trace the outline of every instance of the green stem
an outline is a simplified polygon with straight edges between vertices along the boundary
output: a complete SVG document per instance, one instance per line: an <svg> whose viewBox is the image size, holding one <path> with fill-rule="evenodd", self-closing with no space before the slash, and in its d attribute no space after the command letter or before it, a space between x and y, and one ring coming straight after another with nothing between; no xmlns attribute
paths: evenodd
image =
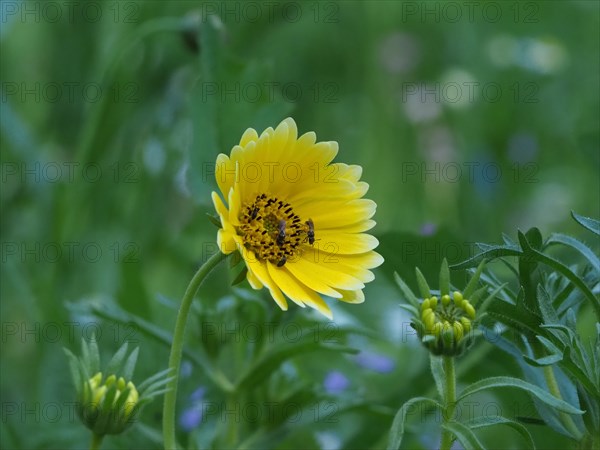
<svg viewBox="0 0 600 450"><path fill-rule="evenodd" d="M164 446L166 450L176 449L175 426L175 410L178 378L183 348L185 326L190 308L194 297L199 287L211 270L228 256L220 252L211 257L208 261L200 267L191 280L186 290L177 316L169 360L169 365L171 380L167 385L167 392L165 393L163 411L163 426Z"/></svg>
<svg viewBox="0 0 600 450"><path fill-rule="evenodd" d="M90 450L99 450L102 441L104 436L93 433L92 436L92 440L90 446Z"/></svg>
<svg viewBox="0 0 600 450"><path fill-rule="evenodd" d="M239 417L233 415L227 424L226 439L226 448L230 448L234 449L237 448L238 438L238 423ZM236 410L236 402L238 402L237 396L233 393L228 396L227 402L228 410Z"/></svg>
<svg viewBox="0 0 600 450"><path fill-rule="evenodd" d="M454 361L454 357L443 356L443 363L445 383L445 391L443 419L443 423L449 423L452 419L456 403L456 381ZM453 439L453 434L449 431L443 428L440 446L441 450L450 450Z"/></svg>
<svg viewBox="0 0 600 450"><path fill-rule="evenodd" d="M557 398L562 400L563 399L553 370L551 366L545 366L543 370L545 379L547 383L550 393ZM561 422L577 441L581 440L583 436L582 434L576 426L570 415L564 412L558 412L561 418Z"/></svg>

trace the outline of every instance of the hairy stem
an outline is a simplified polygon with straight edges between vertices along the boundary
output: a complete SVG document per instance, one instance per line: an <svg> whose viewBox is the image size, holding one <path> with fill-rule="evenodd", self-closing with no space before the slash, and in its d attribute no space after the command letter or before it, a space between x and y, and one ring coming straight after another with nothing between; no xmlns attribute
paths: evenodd
<svg viewBox="0 0 600 450"><path fill-rule="evenodd" d="M169 366L170 371L168 375L173 377L171 381L167 384L167 392L165 393L163 411L163 426L164 446L165 450L176 450L175 425L177 386L184 341L184 333L189 311L194 297L199 287L211 270L228 256L220 252L211 257L205 264L201 266L193 277L188 286L183 297L177 316L169 360Z"/></svg>
<svg viewBox="0 0 600 450"><path fill-rule="evenodd" d="M443 361L445 389L444 407L443 418L443 423L451 422L456 404L456 381L454 361L453 357L444 356ZM442 429L442 434L440 446L441 450L450 450L453 439L453 434L449 431L445 429Z"/></svg>

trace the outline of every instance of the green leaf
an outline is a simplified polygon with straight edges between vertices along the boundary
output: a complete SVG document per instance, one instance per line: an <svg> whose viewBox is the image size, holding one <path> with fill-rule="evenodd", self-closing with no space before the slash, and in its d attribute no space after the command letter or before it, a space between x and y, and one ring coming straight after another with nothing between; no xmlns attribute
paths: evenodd
<svg viewBox="0 0 600 450"><path fill-rule="evenodd" d="M357 354L357 350L344 346L320 342L315 342L312 340L293 344L277 346L260 358L239 377L235 384L235 390L242 391L267 380L272 373L285 361L298 355L320 351L324 351L338 353L343 352Z"/></svg>
<svg viewBox="0 0 600 450"><path fill-rule="evenodd" d="M559 323L558 316L553 306L552 302L548 293L541 284L538 284L537 289L537 295L539 310L545 323L548 324L554 324Z"/></svg>
<svg viewBox="0 0 600 450"><path fill-rule="evenodd" d="M550 237L546 243L547 245L556 244L561 244L569 246L573 248L583 255L591 264L591 265L596 271L600 271L600 258L587 246L580 241L570 236L558 233L553 233Z"/></svg>
<svg viewBox="0 0 600 450"><path fill-rule="evenodd" d="M458 422L450 421L450 422L442 424L442 428L443 428L453 433L465 449L466 450L484 450L485 448L472 431L466 426Z"/></svg>
<svg viewBox="0 0 600 450"><path fill-rule="evenodd" d="M535 444L531 435L525 426L517 422L510 419L499 416L480 416L482 417L477 417L465 422L464 425L471 429L475 429L497 425L505 425L511 427L521 435L527 442L527 448L531 449L535 449Z"/></svg>
<svg viewBox="0 0 600 450"><path fill-rule="evenodd" d="M431 294L431 291L427 282L421 271L420 271L418 267L415 267L416 277L417 277L417 281L422 298L425 299L429 298Z"/></svg>
<svg viewBox="0 0 600 450"><path fill-rule="evenodd" d="M430 353L430 366L431 370L436 386L440 398L445 398L445 386L444 379L445 381L445 376L443 368L443 362L442 358L434 355Z"/></svg>
<svg viewBox="0 0 600 450"><path fill-rule="evenodd" d="M210 213L206 213L206 215L211 223L217 227L219 229L223 228L219 217L211 214Z"/></svg>
<svg viewBox="0 0 600 450"><path fill-rule="evenodd" d="M536 227L531 227L525 234L528 242L534 249L539 250L543 247L543 239L540 230Z"/></svg>
<svg viewBox="0 0 600 450"><path fill-rule="evenodd" d="M463 297L467 299L471 299L472 295L475 291L480 277L486 262L484 258L480 263L475 272L469 281L467 285L463 291Z"/></svg>
<svg viewBox="0 0 600 450"><path fill-rule="evenodd" d="M559 261L551 257L544 254L529 246L527 239L523 239L522 244L527 247L523 249L525 250L528 259L530 258L540 262L554 269L562 274L581 290L585 297L592 303L598 320L600 320L600 299L596 298L590 289L580 277L576 275L573 271Z"/></svg>
<svg viewBox="0 0 600 450"><path fill-rule="evenodd" d="M91 365L91 359L90 352L87 341L82 336L81 343L81 348L82 354L81 358L83 365L84 366L85 366L87 370L89 370Z"/></svg>
<svg viewBox="0 0 600 450"><path fill-rule="evenodd" d="M424 397L416 397L409 400L405 403L402 406L395 415L390 432L390 437L387 449L390 450L395 450L399 449L402 442L407 415L412 412L410 408L419 404L425 404L431 407L441 410L443 409L443 405L432 399Z"/></svg>
<svg viewBox="0 0 600 450"><path fill-rule="evenodd" d="M599 236L600 234L600 221L595 219L583 216L577 214L573 211L571 211L572 217L581 225L585 228Z"/></svg>
<svg viewBox="0 0 600 450"><path fill-rule="evenodd" d="M239 284L243 282L246 278L246 277L248 270L246 265L244 265L244 267L242 269L232 282L231 285L234 286Z"/></svg>
<svg viewBox="0 0 600 450"><path fill-rule="evenodd" d="M541 333L539 326L542 322L540 317L524 308L502 301L490 302L486 312L496 320L501 322L509 326L520 333L530 333L536 335Z"/></svg>
<svg viewBox="0 0 600 450"><path fill-rule="evenodd" d="M547 366L555 364L563 360L562 354L553 354L538 358L532 358L524 354L523 357L529 364L533 366L540 367Z"/></svg>
<svg viewBox="0 0 600 450"><path fill-rule="evenodd" d="M485 259L491 260L508 256L521 256L522 252L519 248L510 246L503 246L499 245L491 246L477 243L480 248L486 248L482 252L460 263L450 266L450 268L454 270L461 269L465 269L473 267Z"/></svg>
<svg viewBox="0 0 600 450"><path fill-rule="evenodd" d="M128 348L128 344L126 341L119 349L112 358L108 364L106 371L106 376L115 375L119 376L119 372L125 358Z"/></svg>
<svg viewBox="0 0 600 450"><path fill-rule="evenodd" d="M397 272L394 272L394 278L400 289L404 295L406 300L410 302L411 305L418 309L420 305L419 301L412 291L399 275Z"/></svg>
<svg viewBox="0 0 600 450"><path fill-rule="evenodd" d="M171 378L169 375L172 371L170 369L166 369L153 375L145 380L137 386L137 390L141 393L146 390L151 390L152 386L156 383L160 383L164 380ZM163 382L166 384L166 381Z"/></svg>
<svg viewBox="0 0 600 450"><path fill-rule="evenodd" d="M495 288L479 305L475 305L477 308L477 314L481 316L481 315L485 314L489 307L493 299L495 299L498 293L505 287L507 283L503 283L503 284ZM501 299L496 301L501 302L508 304L509 303L503 302ZM488 289L484 287L483 289ZM480 291L476 291L476 293Z"/></svg>
<svg viewBox="0 0 600 450"><path fill-rule="evenodd" d="M584 412L564 401L553 396L539 387L532 384L516 378L500 376L496 377L487 378L474 383L464 389L458 398L457 402L472 394L483 390L501 387L509 387L521 389L526 391L548 405L560 411L570 414L583 414Z"/></svg>
<svg viewBox="0 0 600 450"><path fill-rule="evenodd" d="M100 359L99 350L96 337L94 332L91 338L88 346L89 354L89 369L92 375L100 371Z"/></svg>
<svg viewBox="0 0 600 450"><path fill-rule="evenodd" d="M439 278L439 282L440 296L445 295L450 295L450 272L448 267L448 263L446 258L444 258L441 265Z"/></svg>
<svg viewBox="0 0 600 450"><path fill-rule="evenodd" d="M119 375L123 377L126 381L131 381L137 360L139 351L139 347L136 347L127 359L120 374Z"/></svg>
<svg viewBox="0 0 600 450"><path fill-rule="evenodd" d="M74 354L70 350L63 348L64 351L68 359L69 363L69 367L73 383L77 393L78 398L81 392L81 387L84 381L80 370L78 360Z"/></svg>

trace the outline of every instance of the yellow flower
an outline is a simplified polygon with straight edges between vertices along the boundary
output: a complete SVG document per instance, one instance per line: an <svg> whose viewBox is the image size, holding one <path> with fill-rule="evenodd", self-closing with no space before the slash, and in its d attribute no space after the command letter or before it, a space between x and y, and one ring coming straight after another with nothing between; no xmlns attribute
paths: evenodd
<svg viewBox="0 0 600 450"><path fill-rule="evenodd" d="M371 218L377 209L374 202L363 198L369 187L367 183L360 181L362 170L361 166L332 162L338 151L338 142L316 142L315 132L309 132L298 137L296 123L288 117L275 130L268 128L260 135L253 129L246 130L239 144L232 149L230 156L219 154L216 164L216 180L227 206L215 191L211 195L222 225L218 233L218 244L223 253L240 252L248 268L247 279L254 289L267 288L281 309L287 310L286 296L303 308L306 304L332 319L331 311L320 295L325 295L350 303L362 303L364 299L363 287L375 277L370 270L382 264L383 258L372 250L378 246L377 238L364 233L376 224Z"/></svg>

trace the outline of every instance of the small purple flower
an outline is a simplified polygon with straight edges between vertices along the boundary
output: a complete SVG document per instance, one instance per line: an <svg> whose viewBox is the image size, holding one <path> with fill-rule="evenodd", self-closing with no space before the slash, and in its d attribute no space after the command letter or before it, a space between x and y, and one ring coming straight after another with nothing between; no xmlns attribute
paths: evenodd
<svg viewBox="0 0 600 450"><path fill-rule="evenodd" d="M185 410L184 410L180 417L179 422L180 426L184 431L189 432L198 427L202 420L202 411L198 406L194 406Z"/></svg>
<svg viewBox="0 0 600 450"><path fill-rule="evenodd" d="M375 353L371 352L362 352L356 356L355 360L358 365L365 368L381 373L388 373L393 371L395 367L395 363L392 359L380 354Z"/></svg>
<svg viewBox="0 0 600 450"><path fill-rule="evenodd" d="M190 400L195 403L200 402L203 398L206 391L206 387L201 387L197 389L190 395Z"/></svg>
<svg viewBox="0 0 600 450"><path fill-rule="evenodd" d="M421 226L420 230L420 234L423 236L432 236L437 230L437 225L428 221Z"/></svg>
<svg viewBox="0 0 600 450"><path fill-rule="evenodd" d="M324 381L324 386L328 393L333 394L338 394L342 392L348 388L350 384L349 379L341 372L337 371L330 371L327 375Z"/></svg>

